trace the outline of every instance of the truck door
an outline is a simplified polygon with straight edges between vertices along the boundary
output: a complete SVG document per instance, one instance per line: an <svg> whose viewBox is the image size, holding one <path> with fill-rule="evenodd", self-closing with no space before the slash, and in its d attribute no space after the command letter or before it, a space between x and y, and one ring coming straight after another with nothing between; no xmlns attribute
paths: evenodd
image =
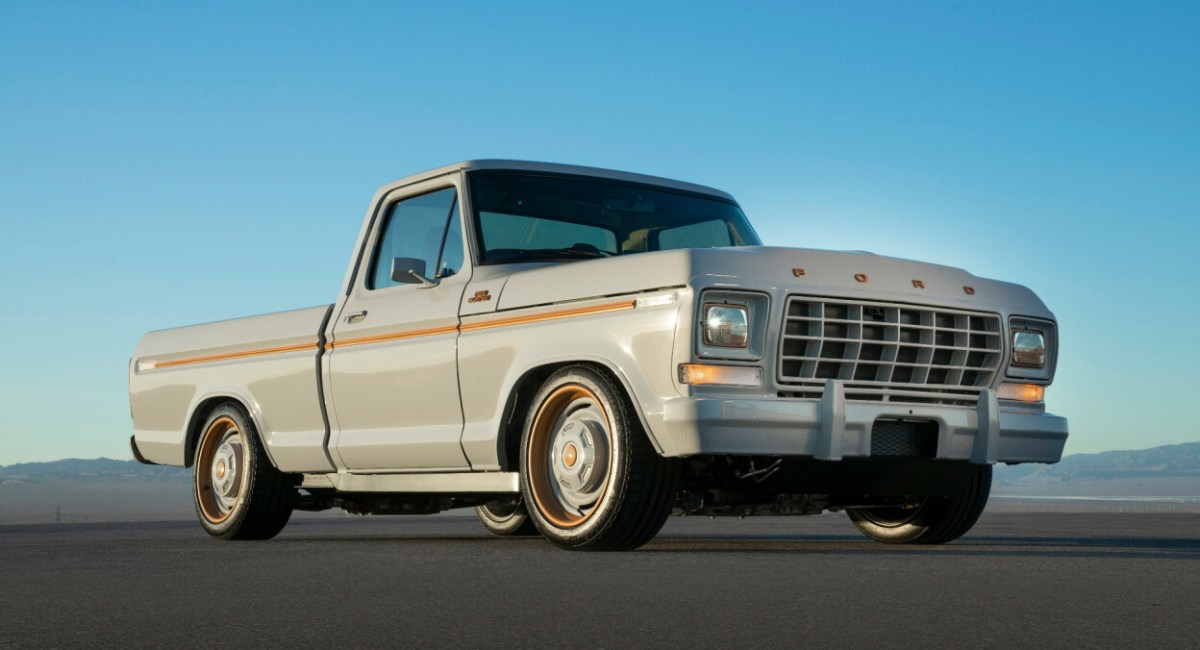
<svg viewBox="0 0 1200 650"><path fill-rule="evenodd" d="M469 466L459 443L463 424L457 373L458 308L471 271L463 243L458 175L422 182L389 195L377 209L374 229L369 233L348 295L336 317L327 351L331 434L330 451L349 470L382 471L465 469Z"/></svg>

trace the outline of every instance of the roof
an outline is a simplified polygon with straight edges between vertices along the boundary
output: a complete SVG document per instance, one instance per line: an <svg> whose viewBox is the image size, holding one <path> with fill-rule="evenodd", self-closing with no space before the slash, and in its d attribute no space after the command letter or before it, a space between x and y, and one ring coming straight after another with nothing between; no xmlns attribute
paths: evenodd
<svg viewBox="0 0 1200 650"><path fill-rule="evenodd" d="M437 168L403 178L388 184L389 187L399 187L431 178L459 171L492 170L539 172L601 178L649 185L712 196L734 202L733 197L727 193L710 187L659 177L607 169L583 166L540 162L494 159L481 159L461 162Z"/></svg>

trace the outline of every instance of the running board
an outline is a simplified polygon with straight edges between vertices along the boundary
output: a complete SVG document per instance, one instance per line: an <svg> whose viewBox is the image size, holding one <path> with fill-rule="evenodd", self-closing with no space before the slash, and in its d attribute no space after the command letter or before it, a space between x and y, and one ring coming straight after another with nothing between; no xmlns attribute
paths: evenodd
<svg viewBox="0 0 1200 650"><path fill-rule="evenodd" d="M319 474L304 474L300 488L325 489L334 489L340 492L369 492L435 494L459 494L480 493L495 494L510 493L515 494L519 492L519 474L515 472L458 472L454 473L394 474L357 474L341 473Z"/></svg>

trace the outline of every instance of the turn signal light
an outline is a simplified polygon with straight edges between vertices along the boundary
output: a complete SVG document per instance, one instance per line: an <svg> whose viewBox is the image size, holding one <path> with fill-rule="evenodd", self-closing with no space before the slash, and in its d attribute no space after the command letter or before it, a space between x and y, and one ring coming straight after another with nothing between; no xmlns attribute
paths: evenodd
<svg viewBox="0 0 1200 650"><path fill-rule="evenodd" d="M1014 400L1026 402L1044 402L1045 386L1032 384L1001 383L998 393L998 399Z"/></svg>
<svg viewBox="0 0 1200 650"><path fill-rule="evenodd" d="M760 386L762 383L762 371L760 367L728 366L692 363L679 365L679 379L681 383L695 385Z"/></svg>

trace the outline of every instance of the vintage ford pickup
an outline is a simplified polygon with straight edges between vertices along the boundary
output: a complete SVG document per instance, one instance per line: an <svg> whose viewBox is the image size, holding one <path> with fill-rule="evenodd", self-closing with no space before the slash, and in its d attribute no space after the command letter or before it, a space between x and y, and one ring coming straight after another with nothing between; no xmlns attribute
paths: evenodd
<svg viewBox="0 0 1200 650"><path fill-rule="evenodd" d="M1044 394L1056 367L1057 329L1053 313L1025 287L975 277L959 269L861 253L763 247L734 199L719 190L655 177L575 166L484 159L443 167L385 185L371 201L335 304L149 333L138 344L129 368L133 455L142 462L193 467L196 514L207 533L222 539L269 539L284 527L293 511L338 508L361 514L429 513L471 506L495 535L541 535L565 549L633 549L654 537L670 514L810 514L843 510L869 538L892 543L943 544L968 532L987 503L993 463L1058 462L1067 437L1066 419L1045 412Z"/></svg>

